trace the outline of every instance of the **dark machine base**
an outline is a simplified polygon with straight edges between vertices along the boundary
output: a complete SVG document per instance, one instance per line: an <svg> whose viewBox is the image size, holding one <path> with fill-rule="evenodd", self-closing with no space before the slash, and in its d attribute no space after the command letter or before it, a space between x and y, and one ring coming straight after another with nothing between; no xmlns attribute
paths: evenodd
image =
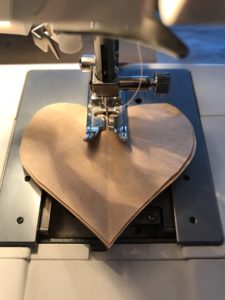
<svg viewBox="0 0 225 300"><path fill-rule="evenodd" d="M116 241L119 244L127 244L160 243L166 243L176 242L176 236L171 190L172 189L168 188L164 191L134 219ZM68 211L64 208L58 202L53 200L49 195L43 193L43 209L45 217L46 215L46 207L51 206L51 210L48 229L40 231L38 235L38 243L75 243L90 244L93 250L104 250L105 246L97 239L93 233Z"/></svg>
<svg viewBox="0 0 225 300"><path fill-rule="evenodd" d="M171 76L171 85L169 94L162 96L156 95L151 92L139 92L137 97L133 104L167 102L175 106L183 112L193 125L197 141L197 147L195 157L189 166L181 176L149 205L144 209L119 237L116 243L167 243L176 242L182 245L217 245L223 243L223 235L206 147L190 73L185 70L151 70L146 67L143 74L152 77L155 72L169 72ZM33 189L28 191L26 186L31 184L25 181L21 182L22 168L18 161L18 149L24 127L36 111L45 105L57 102L67 102L86 103L88 80L87 76L77 71L63 71L33 71L28 74L23 93L10 153L0 196L0 213L9 210L8 206L12 208L15 202L17 209L15 216L17 222L8 220L4 222L0 220L0 243L5 245L44 243L90 243L94 250L104 249L100 241L82 224L57 202L53 200L45 193L41 191L41 196ZM7 173L7 167L13 169L13 163L17 165L18 172L14 172L13 180L19 180L20 184L16 186L17 190L8 199L8 205L3 200L9 188L13 186L12 176ZM35 207L29 202L29 210L19 206L14 194L22 194L29 201L34 197ZM120 71L122 76L139 75L139 66L129 66ZM29 226L26 222L28 216L33 213L36 217L36 222L31 223L29 229L22 226ZM126 92L127 100L131 98L133 92ZM9 232L8 237L2 233L1 228ZM18 225L19 216L25 221Z"/></svg>

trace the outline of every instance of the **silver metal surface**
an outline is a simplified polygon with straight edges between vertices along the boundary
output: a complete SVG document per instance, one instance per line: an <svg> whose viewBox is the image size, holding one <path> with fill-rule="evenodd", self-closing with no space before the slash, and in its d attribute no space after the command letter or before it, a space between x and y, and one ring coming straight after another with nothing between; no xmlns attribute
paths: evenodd
<svg viewBox="0 0 225 300"><path fill-rule="evenodd" d="M85 141L90 142L99 134L101 130L111 130L115 132L115 133L122 142L126 141L128 138L127 115L126 99L121 91L121 96L117 97L106 97L96 98L89 92L89 98L88 102L87 111L86 132Z"/></svg>
<svg viewBox="0 0 225 300"><path fill-rule="evenodd" d="M42 212L40 218L40 222L39 231L43 234L47 234L49 229L50 221L51 212L52 206L52 199L49 197L42 197Z"/></svg>
<svg viewBox="0 0 225 300"><path fill-rule="evenodd" d="M84 72L88 69L88 64L89 66L90 76L87 109L86 133L85 137L85 141L88 142L92 141L102 130L111 130L115 132L115 133L122 142L125 142L128 138L127 113L126 98L121 96L122 94L119 90L118 67L113 65L114 67L115 77L110 79L109 81L105 82L97 78L97 66L92 64L95 62L91 59L86 60L85 56L84 58L81 58L81 69L82 67L82 61L83 59L85 62Z"/></svg>
<svg viewBox="0 0 225 300"><path fill-rule="evenodd" d="M93 140L100 132L102 130L106 129L106 119L104 113L105 110L106 109L102 108L102 114L101 112L101 108L98 106L94 107L89 101L89 103L87 107L87 113L86 130L85 141L87 141L88 142Z"/></svg>
<svg viewBox="0 0 225 300"><path fill-rule="evenodd" d="M57 44L55 40L53 39L52 38L53 33L49 24L45 23L42 24L32 29L31 31L33 39L35 45L43 51L46 52L50 51L48 50L50 49L54 55L56 59L60 59L60 55L59 53Z"/></svg>
<svg viewBox="0 0 225 300"><path fill-rule="evenodd" d="M67 102L78 103L86 106L88 79L88 74L77 71L33 71L29 73L26 81L18 114L14 135L0 195L0 243L7 244L27 244L34 243L38 226L40 206L40 195L29 183L24 181L23 169L20 164L18 150L24 128L35 112L45 105L57 102ZM213 245L221 243L223 239L223 235L213 183L204 139L190 73L184 70L171 70L165 70L171 74L171 87L169 93L163 96L155 94L151 91L140 91L137 96L144 103L168 102L180 109L193 124L197 140L197 147L195 156L190 165L172 186L172 193L176 223L177 241L183 245ZM121 69L121 76L125 77L139 73L138 65ZM147 66L144 70L144 75L152 78L157 70L149 70ZM121 95L129 100L134 93L130 91Z"/></svg>
<svg viewBox="0 0 225 300"><path fill-rule="evenodd" d="M9 243L20 243L35 242L36 236L36 230L38 222L40 202L40 191L35 190L34 186L26 181L24 172L19 160L19 147L24 126L27 118L24 115L24 119L22 119L17 123L14 134L2 183L0 194L0 242L8 244Z"/></svg>
<svg viewBox="0 0 225 300"><path fill-rule="evenodd" d="M5 171L0 192L0 243L7 245L25 244L27 245L35 243L39 219L41 198L40 191L31 181L25 181L25 175L19 159L19 147L24 129L32 117L34 113L46 105L57 102L71 102L86 105L88 80L87 74L76 71L32 71L28 73L24 88L20 105L17 115L15 130L13 136Z"/></svg>
<svg viewBox="0 0 225 300"><path fill-rule="evenodd" d="M102 78L105 71L107 75L108 69L104 71L102 65L98 68L101 70L97 74L97 66L98 62L95 58L95 56L86 55L81 57L80 66L82 71L89 71L90 74L88 99L87 108L86 135L84 141L89 142L98 136L102 130L112 130L123 143L129 139L127 119L127 103L126 98L124 95L124 91L133 90L147 90L152 88L155 93L161 94L165 94L169 92L170 78L169 73L155 73L153 77L145 76L140 77L132 75L129 77L119 77L119 70L117 64L112 64L112 68L110 70L114 75L110 76L106 81L100 80L98 77L100 74ZM103 52L101 57L100 53L96 56L99 60L103 59ZM115 49L107 49L112 51L113 57L115 56ZM101 47L98 46L96 51L100 51ZM110 56L106 58L110 61Z"/></svg>
<svg viewBox="0 0 225 300"><path fill-rule="evenodd" d="M88 54L84 55L80 58L80 67L82 72L90 72L90 68L95 65L95 55L86 55Z"/></svg>
<svg viewBox="0 0 225 300"><path fill-rule="evenodd" d="M123 91L134 90L138 91L143 89L147 90L151 88L157 93L168 93L169 89L169 82L170 78L168 73L161 73L155 74L153 78L141 75L141 77L132 75L128 77L124 77L120 78L119 73L119 40L108 39L103 37L97 36L94 41L95 55L84 55L80 60L80 66L82 71L90 71L89 90L87 108L86 135L84 140L88 142L92 141L102 130L112 130L123 143L129 139L127 119L127 102L125 97Z"/></svg>
<svg viewBox="0 0 225 300"><path fill-rule="evenodd" d="M166 102L175 106L184 113L193 125L197 142L196 152L194 158L190 164L180 177L172 184L172 196L173 200L177 238L177 242L183 245L209 245L222 244L224 237L219 214L217 201L209 163L207 151L199 114L198 107L195 96L191 75L190 71L179 69L163 69L163 72L169 72L171 79L169 93L164 95L157 95L150 91L146 93L141 91L138 95L138 98L142 98L143 103L158 103ZM121 71L121 75L127 76L136 72L132 66ZM157 70L145 68L144 74L152 77ZM128 92L126 97L131 97Z"/></svg>

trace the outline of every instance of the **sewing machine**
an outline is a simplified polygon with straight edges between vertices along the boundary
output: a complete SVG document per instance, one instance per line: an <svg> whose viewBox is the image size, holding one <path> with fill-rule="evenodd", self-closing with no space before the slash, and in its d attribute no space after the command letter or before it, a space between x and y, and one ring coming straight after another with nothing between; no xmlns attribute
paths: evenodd
<svg viewBox="0 0 225 300"><path fill-rule="evenodd" d="M46 20L47 15L50 22L58 18L62 8L49 1L43 10L35 6L39 3L35 1L27 11L13 11L19 20L28 18L31 12L38 11L33 17L34 23L25 26L14 25L21 30L32 29L35 44L46 52L49 48L58 57L60 48L71 52L71 39L79 50L81 41L79 37L74 39L73 32L81 34L91 33L97 35L94 41L95 55L88 55L81 57L80 66L82 70L38 70L29 72L25 82L3 177L0 198L0 242L2 246L20 246L20 248L1 248L3 258L14 258L15 265L9 260L3 261L3 267L11 274L15 272L12 285L16 288L10 299L23 299L25 284L26 290L25 299L48 297L45 290L51 299L93 298L100 299L146 299L150 292L157 299L182 297L202 299L202 291L192 285L199 283L204 267L208 270L217 270L218 260L214 264L208 261L202 266L201 261L188 263L194 278L187 278L184 271L186 267L185 259L197 258L224 257L223 233L217 203L218 193L215 193L197 102L190 72L177 66L142 65L141 69L139 64L120 66L118 60L118 37L149 43L151 47L184 57L187 51L186 46L154 17L143 23L143 17L147 12L152 16L153 8L150 1L133 2L130 13L125 17L126 12L120 6L119 1L101 8L104 2L99 1L99 10L87 10L85 1L79 2L80 11L75 10L75 4L69 1L63 5L66 19L70 22L74 18L86 21L92 17L91 12L102 22L80 24L72 23L36 24L38 20ZM106 128L113 130L121 142L125 142L129 135L127 124L126 103L132 99L131 105L153 102L168 102L178 107L189 119L194 127L197 140L197 148L194 160L181 176L149 205L128 227L119 238L113 248L107 251L92 233L59 204L47 194L36 187L29 176L24 174L18 156L18 149L22 133L27 123L35 112L45 105L63 100L70 102L76 102L87 106L87 123L85 140L89 143ZM162 285L162 281L156 284L156 278L161 280L165 273L165 292L153 290L154 285ZM116 23L106 18L117 4L117 10ZM199 68L188 67L194 76L202 72ZM49 282L49 276L55 277L53 283ZM211 84L216 82L213 76L209 80ZM90 291L85 288L86 283L91 286ZM27 277L28 261L30 261L29 272ZM7 278L6 286L11 283ZM225 274L222 268L219 274ZM219 289L223 292L223 287L219 285ZM108 34L114 38L109 40ZM217 287L217 283L209 282ZM200 84L200 78L195 81ZM150 29L155 30L149 34ZM213 295L218 295L216 290ZM197 97L199 92L197 85ZM206 280L210 281L210 275Z"/></svg>

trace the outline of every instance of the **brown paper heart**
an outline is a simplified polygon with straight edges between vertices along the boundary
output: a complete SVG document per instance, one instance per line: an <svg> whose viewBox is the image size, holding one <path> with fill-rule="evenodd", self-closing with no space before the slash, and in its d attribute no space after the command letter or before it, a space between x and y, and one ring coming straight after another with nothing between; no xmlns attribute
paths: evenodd
<svg viewBox="0 0 225 300"><path fill-rule="evenodd" d="M109 248L119 235L139 212L157 195L178 177L191 160L195 151L195 138L191 124L181 112L169 104L151 104L129 107L128 111L129 117L129 127L130 141L126 143L121 143L112 131L103 131L99 137L90 144L83 141L86 121L86 108L75 104L59 103L45 107L36 113L25 130L20 149L21 162L28 173L39 186L48 192L90 229Z"/></svg>

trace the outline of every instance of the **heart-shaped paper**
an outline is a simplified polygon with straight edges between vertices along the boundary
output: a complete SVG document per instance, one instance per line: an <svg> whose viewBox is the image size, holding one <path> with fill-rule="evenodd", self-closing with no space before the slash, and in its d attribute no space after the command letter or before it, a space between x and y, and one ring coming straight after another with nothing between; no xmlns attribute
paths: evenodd
<svg viewBox="0 0 225 300"><path fill-rule="evenodd" d="M192 126L183 114L174 107L168 104L151 104L129 107L128 111L129 119L129 142L121 143L114 133L110 131L103 131L100 136L90 143L84 142L86 119L86 108L77 104L58 103L45 107L36 113L25 130L20 149L21 162L28 173L39 186L55 198L91 230L106 246L110 247L119 235L134 218L149 202L178 177L191 160L195 151L195 138Z"/></svg>

